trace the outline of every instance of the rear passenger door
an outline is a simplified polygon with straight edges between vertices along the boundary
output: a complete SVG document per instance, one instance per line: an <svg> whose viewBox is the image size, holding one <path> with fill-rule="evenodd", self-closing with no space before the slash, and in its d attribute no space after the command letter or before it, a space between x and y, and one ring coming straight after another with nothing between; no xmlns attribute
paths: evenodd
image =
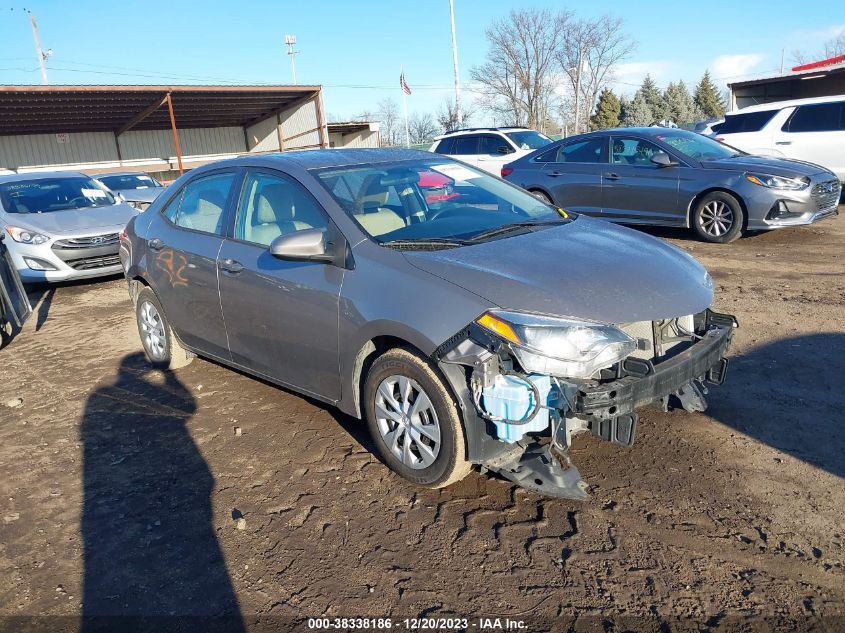
<svg viewBox="0 0 845 633"><path fill-rule="evenodd" d="M479 140L479 135L460 135L454 137L454 142L452 146L452 156L458 160L462 161L477 167L479 166L478 156Z"/></svg>
<svg viewBox="0 0 845 633"><path fill-rule="evenodd" d="M821 165L835 172L842 178L845 173L845 102L826 103L803 105L796 108L784 125L775 134L775 147L787 157L802 160Z"/></svg>
<svg viewBox="0 0 845 633"><path fill-rule="evenodd" d="M234 192L241 173L233 169L203 174L187 182L151 221L147 242L149 261L147 267L150 282L163 307L166 317L181 340L190 348L224 360L229 358L228 344L219 299L217 279L217 257L222 245L229 212L235 196Z"/></svg>
<svg viewBox="0 0 845 633"><path fill-rule="evenodd" d="M574 140L547 151L534 161L542 164L542 184L552 195L553 201L559 206L589 215L601 216L602 171L607 165L607 137L599 136L585 139Z"/></svg>
<svg viewBox="0 0 845 633"><path fill-rule="evenodd" d="M272 256L267 248L276 237L307 229L320 229L332 236L337 229L317 202L299 182L283 173L273 170L252 169L248 171L239 198L233 231L223 244L218 260L220 279L220 301L227 328L232 359L235 363L274 380L324 398L335 400L340 397L340 381L338 373L338 301L344 270L323 262L281 260Z"/></svg>

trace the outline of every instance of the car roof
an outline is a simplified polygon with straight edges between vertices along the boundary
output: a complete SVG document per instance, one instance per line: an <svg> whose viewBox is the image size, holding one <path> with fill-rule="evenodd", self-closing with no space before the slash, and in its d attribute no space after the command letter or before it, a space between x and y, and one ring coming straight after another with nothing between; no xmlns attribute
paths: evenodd
<svg viewBox="0 0 845 633"><path fill-rule="evenodd" d="M295 150L278 153L271 153L256 155L243 155L239 157L210 164L210 166L231 165L261 165L283 167L297 167L307 170L363 164L386 163L410 160L431 159L436 156L429 152L402 148L350 148L348 149Z"/></svg>
<svg viewBox="0 0 845 633"><path fill-rule="evenodd" d="M49 172L29 172L0 175L0 183L17 182L23 180L35 180L56 178L75 177L91 178L92 177L77 171L53 171Z"/></svg>
<svg viewBox="0 0 845 633"><path fill-rule="evenodd" d="M656 137L670 132L677 133L687 133L695 135L697 133L679 128L671 128L656 126L650 127L639 127L611 128L573 135L560 140L563 141L569 141L580 138L588 138L600 136L605 136L609 134L617 135L622 134L634 134L647 137Z"/></svg>
<svg viewBox="0 0 845 633"><path fill-rule="evenodd" d="M434 140L439 140L449 137L487 132L502 132L502 133L514 131L529 131L532 129L522 126L507 126L505 127L487 127L469 128L452 130L448 131L441 135L434 137Z"/></svg>
<svg viewBox="0 0 845 633"><path fill-rule="evenodd" d="M138 171L126 171L124 172L106 172L93 175L92 177L96 178L116 176L134 176L138 175L149 176L148 172Z"/></svg>
<svg viewBox="0 0 845 633"><path fill-rule="evenodd" d="M727 113L727 116L744 113L782 109L788 107L812 104L828 103L832 102L845 101L845 95L834 95L832 96L827 96L806 98L758 104L732 111Z"/></svg>

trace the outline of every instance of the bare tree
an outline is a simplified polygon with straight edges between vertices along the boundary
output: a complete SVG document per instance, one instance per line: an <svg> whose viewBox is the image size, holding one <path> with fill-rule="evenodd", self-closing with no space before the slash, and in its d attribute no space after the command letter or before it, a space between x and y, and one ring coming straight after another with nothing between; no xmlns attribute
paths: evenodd
<svg viewBox="0 0 845 633"><path fill-rule="evenodd" d="M822 52L810 53L800 50L793 51L792 56L795 63L799 65L830 58L845 55L845 30L836 36L826 41Z"/></svg>
<svg viewBox="0 0 845 633"><path fill-rule="evenodd" d="M404 128L396 101L392 98L388 97L378 102L377 106L378 110L374 115L374 119L380 123L380 132L381 144L384 146L393 146L404 144Z"/></svg>
<svg viewBox="0 0 845 633"><path fill-rule="evenodd" d="M409 130L410 140L412 144L419 144L431 141L438 132L438 127L432 114L428 113L421 114L415 113L409 117Z"/></svg>
<svg viewBox="0 0 845 633"><path fill-rule="evenodd" d="M462 101L461 105L462 115L462 123L458 119L457 109L454 99L445 99L438 110L436 116L437 122L443 132L459 128L462 124L466 128L477 110L473 102L466 100Z"/></svg>
<svg viewBox="0 0 845 633"><path fill-rule="evenodd" d="M596 19L571 20L567 22L562 44L556 52L556 56L560 69L568 78L572 94L578 89L578 110L579 132L588 125L589 116L601 92L612 81L614 68L623 60L629 57L635 47L634 40L624 31L622 18L606 15ZM579 63L581 69L579 81Z"/></svg>
<svg viewBox="0 0 845 633"><path fill-rule="evenodd" d="M553 13L546 9L522 9L511 11L507 18L495 21L485 32L490 47L483 65L471 69L471 77L476 82L481 104L505 124L536 126L547 118L552 109L555 98L555 55L561 45L571 14L567 12Z"/></svg>

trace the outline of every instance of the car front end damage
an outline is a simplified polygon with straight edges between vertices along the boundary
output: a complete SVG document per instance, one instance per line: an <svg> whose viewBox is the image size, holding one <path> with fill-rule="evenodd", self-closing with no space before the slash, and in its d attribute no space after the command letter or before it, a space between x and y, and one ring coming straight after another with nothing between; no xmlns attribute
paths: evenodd
<svg viewBox="0 0 845 633"><path fill-rule="evenodd" d="M526 488L554 497L584 499L589 488L567 454L574 436L583 432L627 448L635 441L639 407L654 406L665 411L677 408L692 412L705 410L708 385L720 385L724 381L728 362L726 356L737 321L734 317L707 309L695 315L612 326L569 319L491 310L446 341L434 352L440 368L450 381L463 409L470 459Z"/></svg>

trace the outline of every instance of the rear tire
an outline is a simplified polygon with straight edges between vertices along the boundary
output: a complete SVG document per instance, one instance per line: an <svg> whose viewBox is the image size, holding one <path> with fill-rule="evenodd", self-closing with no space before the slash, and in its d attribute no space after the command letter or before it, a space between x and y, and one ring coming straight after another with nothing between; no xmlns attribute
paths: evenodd
<svg viewBox="0 0 845 633"><path fill-rule="evenodd" d="M464 478L471 471L471 463L466 459L464 432L457 407L446 386L430 362L410 350L398 348L390 350L374 361L368 373L364 387L364 404L366 421L381 459L395 472L411 482L433 488L446 487Z"/></svg>
<svg viewBox="0 0 845 633"><path fill-rule="evenodd" d="M693 211L691 219L692 228L700 239L708 242L724 244L732 242L739 238L742 234L745 217L742 207L737 198L727 192L717 191L703 196L697 203Z"/></svg>
<svg viewBox="0 0 845 633"><path fill-rule="evenodd" d="M143 287L138 294L135 307L138 329L145 355L154 368L165 370L171 370L186 366L193 360L194 355L183 348L174 335L165 317L159 301L154 292L149 287Z"/></svg>

